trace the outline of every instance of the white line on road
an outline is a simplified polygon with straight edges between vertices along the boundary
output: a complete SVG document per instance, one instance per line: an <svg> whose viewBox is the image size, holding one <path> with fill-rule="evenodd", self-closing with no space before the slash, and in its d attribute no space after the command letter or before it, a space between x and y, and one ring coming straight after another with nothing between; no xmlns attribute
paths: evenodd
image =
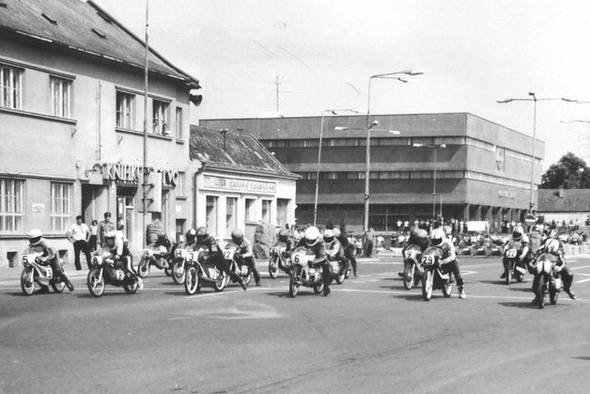
<svg viewBox="0 0 590 394"><path fill-rule="evenodd" d="M574 283L578 284L581 283L590 282L590 279L582 279L584 280L579 280Z"/></svg>

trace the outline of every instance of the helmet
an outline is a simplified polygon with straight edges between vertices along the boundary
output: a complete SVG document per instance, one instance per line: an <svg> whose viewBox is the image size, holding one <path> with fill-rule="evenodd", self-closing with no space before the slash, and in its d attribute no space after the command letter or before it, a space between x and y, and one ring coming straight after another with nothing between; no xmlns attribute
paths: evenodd
<svg viewBox="0 0 590 394"><path fill-rule="evenodd" d="M437 246L441 244L442 243L445 236L444 232L441 228L437 228L432 231L430 236L432 245Z"/></svg>
<svg viewBox="0 0 590 394"><path fill-rule="evenodd" d="M196 229L196 238L198 242L204 241L208 236L208 231L206 227L205 226L201 226Z"/></svg>
<svg viewBox="0 0 590 394"><path fill-rule="evenodd" d="M523 227L519 225L514 228L512 236L513 240L518 241L521 239L524 232Z"/></svg>
<svg viewBox="0 0 590 394"><path fill-rule="evenodd" d="M545 245L545 248L547 252L552 253L557 253L559 249L559 242L557 239L551 238L552 239L548 239Z"/></svg>
<svg viewBox="0 0 590 394"><path fill-rule="evenodd" d="M548 237L553 238L557 238L558 236L558 234L556 230L551 230L551 231L548 236Z"/></svg>
<svg viewBox="0 0 590 394"><path fill-rule="evenodd" d="M283 242L287 241L289 236L289 231L285 229L281 229L278 234L278 239Z"/></svg>
<svg viewBox="0 0 590 394"><path fill-rule="evenodd" d="M331 243L334 239L334 231L331 229L326 229L324 232L323 236L324 242L329 243Z"/></svg>
<svg viewBox="0 0 590 394"><path fill-rule="evenodd" d="M195 229L192 228L188 230L185 235L185 239L186 243L191 244L195 241L196 235L197 233Z"/></svg>
<svg viewBox="0 0 590 394"><path fill-rule="evenodd" d="M426 230L422 229L418 229L415 233L415 237L419 239L426 239L428 236L428 234Z"/></svg>
<svg viewBox="0 0 590 394"><path fill-rule="evenodd" d="M238 229L234 229L231 234L232 241L237 244L239 245L243 242L244 238L244 235L242 230Z"/></svg>
<svg viewBox="0 0 590 394"><path fill-rule="evenodd" d="M320 233L317 227L313 226L310 226L305 230L304 235L305 244L309 247L311 247L315 245L319 242L320 238Z"/></svg>
<svg viewBox="0 0 590 394"><path fill-rule="evenodd" d="M341 234L341 233L340 229L336 228L333 230L334 236L334 237L339 238L340 238Z"/></svg>
<svg viewBox="0 0 590 394"><path fill-rule="evenodd" d="M29 233L28 238L29 236L29 244L32 246L36 246L40 244L42 239L42 231L39 229L32 229Z"/></svg>

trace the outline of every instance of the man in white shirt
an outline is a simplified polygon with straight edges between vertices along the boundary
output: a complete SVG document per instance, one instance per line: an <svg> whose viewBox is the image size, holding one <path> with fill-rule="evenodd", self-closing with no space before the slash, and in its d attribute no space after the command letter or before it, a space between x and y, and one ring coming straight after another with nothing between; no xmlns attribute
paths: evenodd
<svg viewBox="0 0 590 394"><path fill-rule="evenodd" d="M90 230L88 226L83 222L83 217L79 215L76 218L76 223L71 226L70 230L67 235L69 240L73 243L74 247L75 263L76 270L81 270L80 257L80 252L83 252L85 255L87 264L89 269L91 260L89 248L88 243L90 236Z"/></svg>

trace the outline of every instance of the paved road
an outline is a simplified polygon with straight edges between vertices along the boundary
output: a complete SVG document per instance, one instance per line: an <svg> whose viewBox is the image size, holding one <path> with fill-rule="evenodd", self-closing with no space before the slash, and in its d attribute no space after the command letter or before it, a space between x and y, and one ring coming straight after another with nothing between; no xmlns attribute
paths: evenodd
<svg viewBox="0 0 590 394"><path fill-rule="evenodd" d="M393 273L400 269L399 259L385 258L362 264L360 277L337 287L329 297L319 297L304 289L296 299L288 298L286 278L262 281L264 286L243 291L233 286L218 294L207 288L200 295L185 297L183 289L158 272L146 280L143 292L127 296L121 289L113 288L99 300L90 296L81 277L75 280L75 293L21 296L18 284L0 279L0 392L13 393L60 392L88 392L271 393L282 392L485 393L512 392L571 393L588 392L590 361L590 259L570 261L576 274L578 301L560 297L558 304L541 310L531 307L530 281L508 287L499 282L499 258L462 258L468 299L445 299L439 294L429 302L422 301L419 290L406 291Z"/></svg>

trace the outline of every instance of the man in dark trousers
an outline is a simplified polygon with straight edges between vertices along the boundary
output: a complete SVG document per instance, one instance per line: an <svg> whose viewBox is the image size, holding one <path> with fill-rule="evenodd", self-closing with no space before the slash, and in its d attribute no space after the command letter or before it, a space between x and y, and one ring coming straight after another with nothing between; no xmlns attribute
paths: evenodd
<svg viewBox="0 0 590 394"><path fill-rule="evenodd" d="M83 217L79 215L76 218L76 223L71 226L70 230L67 235L69 240L73 243L74 248L75 260L75 266L77 271L81 270L80 253L83 252L86 258L86 262L89 269L90 267L91 260L88 241L90 237L90 230L88 226L83 222Z"/></svg>

